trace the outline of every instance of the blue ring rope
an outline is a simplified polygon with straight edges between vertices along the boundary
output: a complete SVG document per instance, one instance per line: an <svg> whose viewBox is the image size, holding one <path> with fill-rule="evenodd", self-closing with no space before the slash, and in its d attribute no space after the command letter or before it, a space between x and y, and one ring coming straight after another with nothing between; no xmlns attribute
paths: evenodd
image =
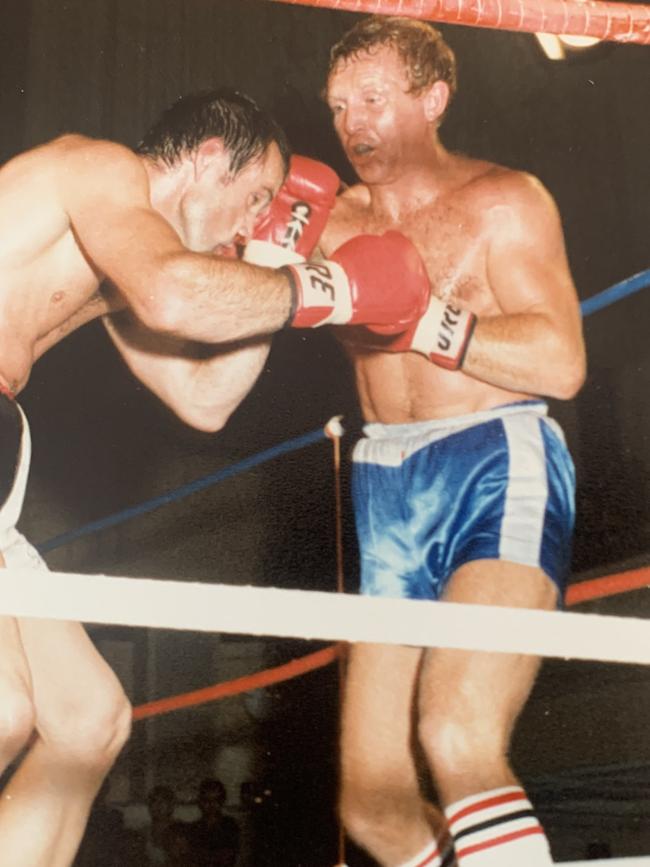
<svg viewBox="0 0 650 867"><path fill-rule="evenodd" d="M606 307L619 300L640 290L650 286L650 268L620 282L583 301L580 306L583 317Z"/></svg>
<svg viewBox="0 0 650 867"><path fill-rule="evenodd" d="M39 552L45 553L85 535L119 524L132 518L152 511L160 506L174 502L242 472L252 468L283 454L306 447L327 437L324 429L320 428L279 444L206 476L186 484L180 487L134 506L89 523L69 532L54 537L36 547Z"/></svg>
<svg viewBox="0 0 650 867"><path fill-rule="evenodd" d="M150 512L159 507L181 499L283 454L302 448L326 438L325 430L321 428L287 441L243 460L223 469L154 498L82 526L77 529L57 536L37 546L39 552L45 553L62 546L83 536L124 522L136 516ZM583 301L580 306L583 317L602 309L633 293L650 286L650 268L632 276Z"/></svg>

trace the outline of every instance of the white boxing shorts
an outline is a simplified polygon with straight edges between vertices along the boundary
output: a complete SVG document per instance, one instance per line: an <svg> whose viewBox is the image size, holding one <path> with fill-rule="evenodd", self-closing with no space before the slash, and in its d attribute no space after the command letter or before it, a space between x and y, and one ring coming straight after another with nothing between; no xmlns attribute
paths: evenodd
<svg viewBox="0 0 650 867"><path fill-rule="evenodd" d="M27 481L31 456L31 442L28 423L22 410L16 401L4 393L0 394L0 551L8 567L47 569L46 564L36 550L16 528L21 513Z"/></svg>

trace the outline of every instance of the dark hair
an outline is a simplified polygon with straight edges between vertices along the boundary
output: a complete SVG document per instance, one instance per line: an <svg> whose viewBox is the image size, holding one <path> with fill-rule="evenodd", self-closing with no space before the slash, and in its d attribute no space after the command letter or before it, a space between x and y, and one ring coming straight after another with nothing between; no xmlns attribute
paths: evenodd
<svg viewBox="0 0 650 867"><path fill-rule="evenodd" d="M394 49L405 64L410 84L409 92L416 95L437 81L443 81L448 85L451 99L456 91L456 63L454 53L444 40L440 32L427 23L409 18L375 15L362 19L341 37L331 49L328 78L339 63L363 53L370 53L377 47L388 46Z"/></svg>
<svg viewBox="0 0 650 867"><path fill-rule="evenodd" d="M226 790L222 781L217 778L205 778L200 782L198 794L199 798L208 794L217 794L222 801L225 801L226 795Z"/></svg>
<svg viewBox="0 0 650 867"><path fill-rule="evenodd" d="M196 150L202 142L211 137L221 138L230 156L230 171L234 176L251 161L261 156L272 142L277 143L286 169L289 162L290 149L285 133L272 117L251 98L235 90L220 89L192 94L182 97L167 109L145 135L135 150L140 154L172 165L182 154Z"/></svg>

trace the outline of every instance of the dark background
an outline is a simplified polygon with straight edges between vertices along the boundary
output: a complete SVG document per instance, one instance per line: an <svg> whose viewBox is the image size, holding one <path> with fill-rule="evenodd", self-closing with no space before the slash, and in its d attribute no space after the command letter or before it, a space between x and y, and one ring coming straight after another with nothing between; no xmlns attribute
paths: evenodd
<svg viewBox="0 0 650 867"><path fill-rule="evenodd" d="M351 181L319 96L330 46L357 15L246 0L5 0L0 47L0 159L69 130L134 144L161 110L187 91L231 84L261 100L285 126L295 150L327 161ZM99 324L90 324L39 360L21 401L30 419L34 444L33 467L22 528L35 543L153 496L276 443L321 426L334 414L343 413L351 430L358 421L348 368L328 334L279 334L263 376L223 432L212 436L187 429L131 378ZM582 300L649 266L650 48L631 45L603 45L571 62L548 62L532 35L445 26L441 29L459 58L459 92L441 132L447 147L535 173L556 197L563 219L570 262ZM247 476L49 555L53 568L319 589L335 589L332 471L329 447L317 445L256 469ZM581 394L572 404L552 404L552 411L564 426L577 464L579 489L573 577L620 562L645 562L650 531L648 503L648 411L650 294L642 292L585 320L590 375ZM277 693L284 702L265 737L299 752L283 785L295 794L305 774L313 785L299 795L304 840L322 839L331 847L333 830L317 814L332 807L336 674L334 668ZM583 682L592 670L559 668L550 665L537 690L544 698ZM180 661L186 690L205 683L199 638L187 637ZM290 642L271 642L269 656L279 661L305 649ZM347 589L356 587L354 546L346 524ZM643 609L638 593L605 609L634 614ZM293 700L301 706L300 718L285 710ZM645 675L640 671L630 678L638 685Z"/></svg>

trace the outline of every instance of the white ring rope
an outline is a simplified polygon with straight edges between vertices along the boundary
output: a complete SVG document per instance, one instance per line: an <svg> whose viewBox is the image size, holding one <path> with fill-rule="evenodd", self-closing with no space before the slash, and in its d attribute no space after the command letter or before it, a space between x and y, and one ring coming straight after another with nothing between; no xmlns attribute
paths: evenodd
<svg viewBox="0 0 650 867"><path fill-rule="evenodd" d="M650 664L650 626L644 619L568 612L554 612L452 603L363 597L347 594L94 575L89 575L9 568L4 571L0 607L0 614L28 617L74 620L87 623L110 624L334 641L381 643L453 648L629 663Z"/></svg>

